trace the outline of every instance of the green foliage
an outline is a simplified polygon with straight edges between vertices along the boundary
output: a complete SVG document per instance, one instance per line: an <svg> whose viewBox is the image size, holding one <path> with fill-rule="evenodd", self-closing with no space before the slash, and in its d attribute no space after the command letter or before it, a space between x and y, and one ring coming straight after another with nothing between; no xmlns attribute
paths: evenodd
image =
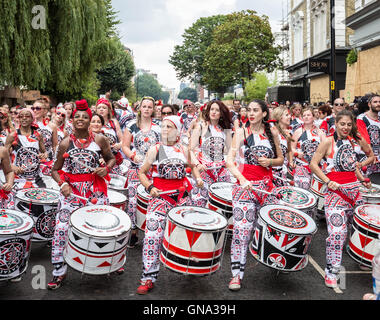
<svg viewBox="0 0 380 320"><path fill-rule="evenodd" d="M161 86L157 80L157 79L150 75L145 73L141 75L137 75L135 87L136 85L137 96L140 98L147 96L153 97L156 100L163 100L164 103L167 103L169 98L170 94L163 91Z"/></svg>
<svg viewBox="0 0 380 320"><path fill-rule="evenodd" d="M212 36L215 28L220 25L225 21L226 17L222 15L215 15L217 16L203 17L197 20L190 28L186 29L184 34L182 36L184 40L182 45L175 46L173 55L170 57L169 61L173 66L179 79L188 79L202 85L206 84L203 79L204 69L204 60L207 48L212 44Z"/></svg>
<svg viewBox="0 0 380 320"><path fill-rule="evenodd" d="M194 88L186 87L178 94L178 98L183 100L188 99L194 102L196 102L198 99L197 91Z"/></svg>
<svg viewBox="0 0 380 320"><path fill-rule="evenodd" d="M265 99L265 95L267 91L267 88L274 85L274 83L271 83L267 77L266 73L265 72L261 72L255 74L253 79L249 80L246 85L246 95L244 100L247 102L251 101L254 99L259 99L263 100Z"/></svg>
<svg viewBox="0 0 380 320"><path fill-rule="evenodd" d="M358 56L358 51L355 49L351 49L346 58L346 61L349 66L351 66L353 64L357 62Z"/></svg>
<svg viewBox="0 0 380 320"><path fill-rule="evenodd" d="M12 1L0 0L0 8L3 16L0 22L0 42L2 46L2 53L0 57L0 84L6 84L10 86L25 86L31 89L38 89L45 92L63 96L72 95L79 95L94 78L95 70L103 64L107 64L112 60L116 42L113 38L116 21L110 6L110 0L67 0L63 1L51 0L41 0L37 1L23 0ZM33 18L37 15L32 13L32 8L37 5L41 5L45 9L46 19L46 29L34 29L32 25Z"/></svg>

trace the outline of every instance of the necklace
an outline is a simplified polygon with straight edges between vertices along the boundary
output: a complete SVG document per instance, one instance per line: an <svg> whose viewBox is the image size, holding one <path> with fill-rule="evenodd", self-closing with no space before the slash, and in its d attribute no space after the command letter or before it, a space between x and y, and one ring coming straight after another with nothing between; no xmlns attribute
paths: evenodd
<svg viewBox="0 0 380 320"><path fill-rule="evenodd" d="M76 147L80 149L84 149L87 148L94 139L94 137L92 133L90 133L88 137L89 138L82 139L84 138L78 138L73 134L70 135L70 137Z"/></svg>

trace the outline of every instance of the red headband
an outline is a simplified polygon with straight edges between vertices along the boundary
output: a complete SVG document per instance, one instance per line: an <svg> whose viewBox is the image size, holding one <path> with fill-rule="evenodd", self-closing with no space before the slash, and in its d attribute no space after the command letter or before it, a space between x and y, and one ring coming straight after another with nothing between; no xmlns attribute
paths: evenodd
<svg viewBox="0 0 380 320"><path fill-rule="evenodd" d="M100 100L99 98L96 104L97 107L99 104L103 104L107 105L107 107L111 108L111 104L110 104L109 100L108 100L104 98L100 98Z"/></svg>
<svg viewBox="0 0 380 320"><path fill-rule="evenodd" d="M84 99L83 99L79 101L76 101L76 108L73 113L73 117L74 117L76 112L79 111L83 111L87 112L91 120L92 116L92 112L88 105L87 101Z"/></svg>

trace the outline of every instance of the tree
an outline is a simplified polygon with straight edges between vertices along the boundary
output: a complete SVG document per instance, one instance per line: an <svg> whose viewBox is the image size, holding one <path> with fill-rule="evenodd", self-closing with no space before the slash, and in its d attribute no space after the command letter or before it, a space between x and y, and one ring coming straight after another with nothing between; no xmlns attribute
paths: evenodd
<svg viewBox="0 0 380 320"><path fill-rule="evenodd" d="M186 87L178 94L178 98L183 100L188 99L194 102L198 100L198 96L197 92L194 88Z"/></svg>
<svg viewBox="0 0 380 320"><path fill-rule="evenodd" d="M274 85L274 83L271 83L267 76L265 72L261 72L253 75L253 78L247 82L246 87L246 95L245 99L248 103L248 101L252 101L254 99L259 99L263 100L265 99L265 95L267 91L267 88Z"/></svg>
<svg viewBox="0 0 380 320"><path fill-rule="evenodd" d="M213 33L211 45L207 48L204 61L204 70L203 79L213 87L218 85L222 88L232 84L241 83L245 90L245 79L250 80L253 73L264 70L271 72L280 64L279 56L280 48L273 45L274 39L269 22L268 17L264 16L260 17L252 10L243 11L234 13L227 15L224 23L216 27Z"/></svg>
<svg viewBox="0 0 380 320"><path fill-rule="evenodd" d="M184 34L182 36L184 40L182 45L176 45L172 56L170 56L169 63L173 65L179 79L188 79L196 83L203 85L206 83L203 81L204 69L204 60L207 48L211 45L214 29L225 21L225 15L215 15L217 16L204 17L197 20L190 28L186 29Z"/></svg>
<svg viewBox="0 0 380 320"><path fill-rule="evenodd" d="M161 86L156 78L149 74L143 73L145 74L139 75L136 78L136 82L135 87L136 85L137 96L141 98L141 97L148 96L152 97L156 100L163 100L164 103L167 103L169 99L170 95L170 93L163 91Z"/></svg>
<svg viewBox="0 0 380 320"><path fill-rule="evenodd" d="M63 1L49 0L42 0L38 2L38 7L43 9L42 13L37 13L44 22L44 28L38 28L31 23L37 15L33 13L36 6L34 1L24 0L11 1L0 0L0 7L2 11L2 18L0 22L0 42L2 46L2 53L0 57L0 83L12 86L24 86L30 89L38 89L45 92L60 95L79 95L94 78L95 71L103 63L109 63L112 59L116 48L114 39L110 35L114 34L114 25L115 21L109 6L111 0L67 0Z"/></svg>
<svg viewBox="0 0 380 320"><path fill-rule="evenodd" d="M115 60L106 66L97 71L97 77L100 83L99 89L99 93L107 92L111 90L120 94L121 95L127 91L133 86L131 80L135 73L135 68L133 60L131 56L125 49L121 43L119 42L117 51L115 56Z"/></svg>

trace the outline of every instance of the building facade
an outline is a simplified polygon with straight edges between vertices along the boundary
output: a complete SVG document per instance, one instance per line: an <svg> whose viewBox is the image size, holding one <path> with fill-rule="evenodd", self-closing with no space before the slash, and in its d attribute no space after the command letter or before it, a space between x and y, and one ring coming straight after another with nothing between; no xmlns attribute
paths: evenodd
<svg viewBox="0 0 380 320"><path fill-rule="evenodd" d="M289 43L289 65L286 69L289 75L289 84L304 87L304 100L312 103L325 102L330 100L330 80L329 71L325 72L320 72L310 69L310 61L324 61L330 68L331 33L330 0L287 0L288 13L287 16L287 27ZM355 0L335 0L335 19L334 23L335 29L336 69L336 96L339 96L339 92L345 88L346 70L346 56L350 50L349 39L353 32L345 25L345 19L354 12L354 4Z"/></svg>
<svg viewBox="0 0 380 320"><path fill-rule="evenodd" d="M347 66L346 86L344 91L344 95L347 101L353 101L356 96L361 96L371 92L380 92L380 74L376 71L380 69L380 0L355 0L355 12L347 18L345 22L347 27L354 31L350 39L352 48L355 52L357 57L355 62Z"/></svg>

